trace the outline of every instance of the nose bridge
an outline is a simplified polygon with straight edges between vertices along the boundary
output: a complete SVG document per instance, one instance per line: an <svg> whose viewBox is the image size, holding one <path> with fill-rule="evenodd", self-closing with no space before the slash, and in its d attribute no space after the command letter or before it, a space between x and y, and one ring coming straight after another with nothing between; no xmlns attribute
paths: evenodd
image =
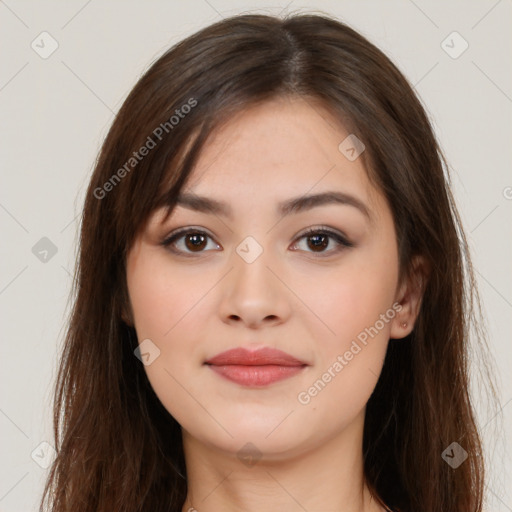
<svg viewBox="0 0 512 512"><path fill-rule="evenodd" d="M267 267L270 265L269 259L270 249L257 242L254 237L249 236L238 245L233 256L235 267L236 280L242 284L246 284L253 287L259 285L269 286L268 279L270 272Z"/></svg>
<svg viewBox="0 0 512 512"><path fill-rule="evenodd" d="M233 255L233 262L235 266L233 277L236 291L242 291L246 298L254 297L251 300L260 300L270 296L275 283L271 283L273 276L267 267L271 265L269 258L271 250L267 245L263 246L264 240L259 241L253 236L247 236L238 244Z"/></svg>
<svg viewBox="0 0 512 512"><path fill-rule="evenodd" d="M255 325L267 318L283 320L287 316L289 309L287 305L286 289L275 275L276 262L272 258L272 250L261 243L252 236L248 236L239 243L232 255L231 263L234 267L227 282L228 289L223 296L221 312L225 319L236 317L245 323Z"/></svg>

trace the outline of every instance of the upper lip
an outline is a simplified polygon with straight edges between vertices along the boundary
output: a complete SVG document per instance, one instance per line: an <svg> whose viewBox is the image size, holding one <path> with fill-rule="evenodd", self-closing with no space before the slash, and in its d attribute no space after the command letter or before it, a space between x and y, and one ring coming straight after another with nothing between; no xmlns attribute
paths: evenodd
<svg viewBox="0 0 512 512"><path fill-rule="evenodd" d="M234 349L228 350L217 355L205 361L205 364L220 366L229 365L235 365L258 366L267 365L290 366L303 366L307 364L287 353L277 349L266 347L251 351L245 348L240 347Z"/></svg>

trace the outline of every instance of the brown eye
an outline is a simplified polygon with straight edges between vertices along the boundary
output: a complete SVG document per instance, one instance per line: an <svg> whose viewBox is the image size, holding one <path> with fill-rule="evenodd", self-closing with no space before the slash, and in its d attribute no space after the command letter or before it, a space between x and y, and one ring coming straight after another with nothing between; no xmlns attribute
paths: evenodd
<svg viewBox="0 0 512 512"><path fill-rule="evenodd" d="M308 241L308 246L315 252L321 251L326 248L329 244L329 237L323 234L314 234L316 235L311 235L307 237Z"/></svg>
<svg viewBox="0 0 512 512"><path fill-rule="evenodd" d="M179 231L171 235L160 243L171 251L178 254L182 254L186 256L195 253L199 254L203 252L207 252L209 251L204 249L207 247L209 242L212 238L207 233L200 230L187 228ZM220 248L219 244L214 244L216 249Z"/></svg>
<svg viewBox="0 0 512 512"><path fill-rule="evenodd" d="M194 233L192 234L188 234L184 236L185 242L186 247L192 251L201 250L206 246L206 238L203 234L199 233Z"/></svg>
<svg viewBox="0 0 512 512"><path fill-rule="evenodd" d="M306 252L315 253L321 256L328 256L337 253L341 250L355 246L345 238L342 234L326 228L312 228L298 238L299 242L296 243L294 247ZM305 249L300 247L300 242L302 239L306 239ZM333 248L327 249L330 245L332 241Z"/></svg>

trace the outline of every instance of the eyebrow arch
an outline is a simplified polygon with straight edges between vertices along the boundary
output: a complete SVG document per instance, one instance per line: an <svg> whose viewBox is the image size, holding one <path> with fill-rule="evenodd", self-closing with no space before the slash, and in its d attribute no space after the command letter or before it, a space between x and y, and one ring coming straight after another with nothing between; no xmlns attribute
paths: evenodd
<svg viewBox="0 0 512 512"><path fill-rule="evenodd" d="M328 191L326 192L310 195L304 195L289 199L278 204L277 213L284 216L305 211L317 207L332 204L338 204L352 206L361 212L368 220L372 220L368 207L359 199L349 194L336 191ZM232 219L233 217L232 209L226 203L207 197L189 193L180 193L177 199L176 204L191 210L223 216Z"/></svg>

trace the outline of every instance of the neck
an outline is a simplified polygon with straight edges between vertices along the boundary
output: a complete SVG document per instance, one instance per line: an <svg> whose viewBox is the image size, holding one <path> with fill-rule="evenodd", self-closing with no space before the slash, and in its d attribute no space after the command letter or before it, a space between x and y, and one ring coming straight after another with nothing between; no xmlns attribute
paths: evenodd
<svg viewBox="0 0 512 512"><path fill-rule="evenodd" d="M335 437L323 440L321 444L293 454L276 454L265 456L255 462L242 463L236 453L218 450L202 443L183 429L183 439L188 481L188 495L181 512L209 512L221 510L228 512L243 510L247 512L259 512L263 510L279 510L283 512L301 512L305 510L330 510L344 512L375 512L383 510L372 498L364 480L362 449L362 427L365 413Z"/></svg>

